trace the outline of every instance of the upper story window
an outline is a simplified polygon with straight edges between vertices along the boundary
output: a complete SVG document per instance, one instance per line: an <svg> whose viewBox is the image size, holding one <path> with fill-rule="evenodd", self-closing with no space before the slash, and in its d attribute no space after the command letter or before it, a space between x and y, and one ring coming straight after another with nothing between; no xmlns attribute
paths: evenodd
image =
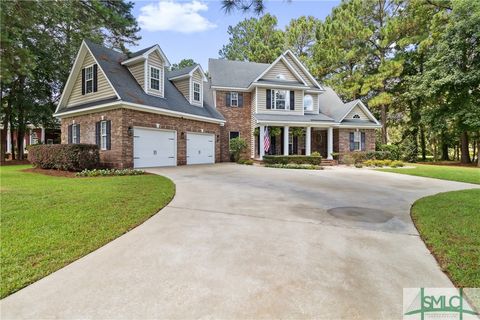
<svg viewBox="0 0 480 320"><path fill-rule="evenodd" d="M280 110L284 110L287 109L288 105L288 99L289 91L285 90L272 90L272 109Z"/></svg>
<svg viewBox="0 0 480 320"><path fill-rule="evenodd" d="M233 107L238 107L239 103L238 105L238 93L236 92L231 92L230 95L230 105Z"/></svg>
<svg viewBox="0 0 480 320"><path fill-rule="evenodd" d="M94 79L94 69L93 65L86 68L85 69L85 93L90 93L94 91L94 85L93 87Z"/></svg>
<svg viewBox="0 0 480 320"><path fill-rule="evenodd" d="M305 95L304 98L304 111L313 111L313 99L311 95Z"/></svg>
<svg viewBox="0 0 480 320"><path fill-rule="evenodd" d="M353 119L360 119L360 116L357 114L356 113L353 117Z"/></svg>
<svg viewBox="0 0 480 320"><path fill-rule="evenodd" d="M160 90L160 69L159 69L155 67L150 67L150 88L154 90Z"/></svg>
<svg viewBox="0 0 480 320"><path fill-rule="evenodd" d="M200 102L200 83L196 82L193 82L193 100L196 102Z"/></svg>

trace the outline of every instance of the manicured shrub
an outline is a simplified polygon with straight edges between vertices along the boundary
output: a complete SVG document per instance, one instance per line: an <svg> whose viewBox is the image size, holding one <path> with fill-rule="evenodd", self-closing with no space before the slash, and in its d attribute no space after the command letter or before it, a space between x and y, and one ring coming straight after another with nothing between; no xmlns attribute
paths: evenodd
<svg viewBox="0 0 480 320"><path fill-rule="evenodd" d="M35 167L39 167L45 169L53 169L69 171L80 171L86 169L91 169L98 168L99 164L99 153L97 145L83 144L55 144L53 145L33 145L28 147L28 159Z"/></svg>
<svg viewBox="0 0 480 320"><path fill-rule="evenodd" d="M86 169L79 172L75 175L78 177L88 177L109 176L121 176L138 175L142 175L146 172L142 170L132 169L96 169L90 170Z"/></svg>
<svg viewBox="0 0 480 320"><path fill-rule="evenodd" d="M249 159L241 159L237 161L238 164L251 165L253 165L254 161L253 163L253 160Z"/></svg>
<svg viewBox="0 0 480 320"><path fill-rule="evenodd" d="M392 161L390 164L390 165L392 168L403 167L404 165L405 164L401 161L397 160L398 161Z"/></svg>
<svg viewBox="0 0 480 320"><path fill-rule="evenodd" d="M321 165L321 156L308 156L300 155L278 156L268 155L263 157L263 160L265 164L302 164Z"/></svg>
<svg viewBox="0 0 480 320"><path fill-rule="evenodd" d="M230 140L229 144L230 148L231 155L233 156L233 160L237 162L241 159L240 158L241 153L245 151L247 147L247 143L246 140L240 137L238 137Z"/></svg>
<svg viewBox="0 0 480 320"><path fill-rule="evenodd" d="M275 168L292 169L297 169L316 170L321 170L324 168L318 165L306 164L298 164L290 163L288 164L265 164L265 167Z"/></svg>
<svg viewBox="0 0 480 320"><path fill-rule="evenodd" d="M321 156L320 152L316 151L315 151L311 153L311 156L320 157Z"/></svg>

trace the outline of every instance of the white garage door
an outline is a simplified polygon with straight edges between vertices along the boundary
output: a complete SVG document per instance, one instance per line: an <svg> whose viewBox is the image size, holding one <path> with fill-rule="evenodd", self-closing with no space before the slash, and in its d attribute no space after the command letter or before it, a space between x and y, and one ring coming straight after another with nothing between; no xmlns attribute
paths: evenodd
<svg viewBox="0 0 480 320"><path fill-rule="evenodd" d="M187 164L206 164L215 162L215 137L213 134L187 133Z"/></svg>
<svg viewBox="0 0 480 320"><path fill-rule="evenodd" d="M175 166L177 162L176 159L176 132L172 131L140 128L134 128L134 168L166 166Z"/></svg>

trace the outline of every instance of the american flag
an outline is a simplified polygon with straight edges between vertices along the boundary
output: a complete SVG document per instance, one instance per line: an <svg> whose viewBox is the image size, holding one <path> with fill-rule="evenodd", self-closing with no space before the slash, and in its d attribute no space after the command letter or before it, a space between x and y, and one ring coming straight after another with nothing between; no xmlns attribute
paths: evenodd
<svg viewBox="0 0 480 320"><path fill-rule="evenodd" d="M265 127L264 140L264 151L267 152L268 152L268 151L270 147L270 138L269 134L268 127Z"/></svg>

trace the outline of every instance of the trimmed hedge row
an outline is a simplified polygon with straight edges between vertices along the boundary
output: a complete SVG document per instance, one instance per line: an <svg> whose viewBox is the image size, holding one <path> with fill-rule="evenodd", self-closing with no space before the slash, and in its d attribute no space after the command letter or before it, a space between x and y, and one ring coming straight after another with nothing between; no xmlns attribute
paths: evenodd
<svg viewBox="0 0 480 320"><path fill-rule="evenodd" d="M282 156L280 155L267 155L263 157L263 160L265 164L280 164L284 165L289 164L304 164L317 165L321 165L321 156L316 156L294 155Z"/></svg>
<svg viewBox="0 0 480 320"><path fill-rule="evenodd" d="M89 144L57 144L55 145L33 145L28 148L28 159L35 167L39 167L45 169L53 169L69 171L81 171L87 169L94 169L99 167L99 161L100 163L98 146Z"/></svg>

